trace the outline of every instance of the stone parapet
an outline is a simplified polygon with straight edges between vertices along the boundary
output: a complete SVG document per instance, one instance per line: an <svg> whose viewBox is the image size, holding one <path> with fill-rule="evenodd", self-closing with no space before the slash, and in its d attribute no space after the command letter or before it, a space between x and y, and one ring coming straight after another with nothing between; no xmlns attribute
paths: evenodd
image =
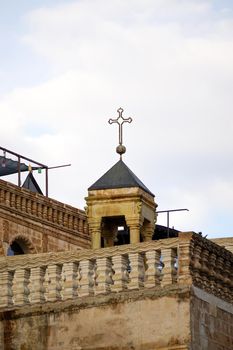
<svg viewBox="0 0 233 350"><path fill-rule="evenodd" d="M2 310L9 310L27 305L67 300L92 296L105 295L112 293L127 292L138 290L144 291L150 289L165 291L176 286L189 286L194 285L229 302L233 303L233 284L232 280L233 264L233 254L223 248L196 234L190 233L180 233L178 238L173 238L157 241L153 241L93 250L85 250L56 253L51 253L0 258L0 306Z"/></svg>
<svg viewBox="0 0 233 350"><path fill-rule="evenodd" d="M85 211L83 211L55 200L14 185L8 182L0 180L0 209L4 212L9 212L25 219L31 220L40 224L45 225L64 230L77 234L82 238L87 239L88 233L88 228L86 215Z"/></svg>
<svg viewBox="0 0 233 350"><path fill-rule="evenodd" d="M209 293L218 297L223 300L233 303L233 281L232 277L233 273L233 255L230 251L207 239L203 238L199 235L193 233L190 243L190 273L193 285ZM182 233L179 238L186 234Z"/></svg>

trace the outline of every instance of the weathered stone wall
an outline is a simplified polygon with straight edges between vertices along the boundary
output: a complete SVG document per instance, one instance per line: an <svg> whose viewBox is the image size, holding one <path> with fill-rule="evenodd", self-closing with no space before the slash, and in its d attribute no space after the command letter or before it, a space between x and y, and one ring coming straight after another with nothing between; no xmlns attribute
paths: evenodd
<svg viewBox="0 0 233 350"><path fill-rule="evenodd" d="M41 307L35 306L4 313L0 328L4 327L0 344L1 350L104 350L127 350L131 349L138 350L187 349L190 341L190 322L189 289L184 287L171 290L156 291L152 290L130 292L94 297L88 297L83 300L77 299L73 301L54 304L50 303Z"/></svg>
<svg viewBox="0 0 233 350"><path fill-rule="evenodd" d="M182 233L176 238L119 246L96 250L87 250L19 256L0 258L0 349L7 350L78 350L116 350L120 349L151 350L181 349L198 350L232 350L233 346L232 332L233 322L233 299L232 286L233 254L225 249L191 232Z"/></svg>
<svg viewBox="0 0 233 350"><path fill-rule="evenodd" d="M193 294L191 304L191 316L192 350L233 350L233 305L226 302L198 288L193 287Z"/></svg>
<svg viewBox="0 0 233 350"><path fill-rule="evenodd" d="M87 224L87 220L85 212L41 195L37 194L4 181L0 180L0 255L6 255L8 248L13 241L17 241L22 246L25 253L36 253L57 251L72 250L79 248L90 248L90 239Z"/></svg>

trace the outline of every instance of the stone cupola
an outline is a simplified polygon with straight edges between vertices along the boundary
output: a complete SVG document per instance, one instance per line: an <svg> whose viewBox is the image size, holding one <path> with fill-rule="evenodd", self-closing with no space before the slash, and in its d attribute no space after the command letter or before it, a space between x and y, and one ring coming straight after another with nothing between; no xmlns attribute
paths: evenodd
<svg viewBox="0 0 233 350"><path fill-rule="evenodd" d="M88 189L88 197L86 197L87 207L87 213L89 228L91 235L93 249L127 243L136 243L143 241L151 240L155 227L155 212L157 205L154 200L154 195L128 167L121 159Z"/></svg>

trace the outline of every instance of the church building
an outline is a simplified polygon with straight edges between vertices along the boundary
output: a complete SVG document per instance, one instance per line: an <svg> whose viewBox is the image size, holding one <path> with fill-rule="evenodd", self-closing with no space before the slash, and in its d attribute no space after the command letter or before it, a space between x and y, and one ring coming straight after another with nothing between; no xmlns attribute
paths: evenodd
<svg viewBox="0 0 233 350"><path fill-rule="evenodd" d="M2 147L3 154L0 158L0 177L11 174L18 174L18 185L0 179L0 349L5 350L179 350L233 350L233 238L223 238L209 240L194 232L183 232L156 224L158 212L154 195L124 162L122 158L126 150L122 138L123 124L132 122L132 118L124 118L122 107L118 111L118 118L109 120L109 124L117 124L119 131L119 144L116 149L120 159L104 175L88 188L85 210L78 209L48 197L48 167ZM46 194L43 194L32 171L45 169ZM27 172L27 179L21 184L21 172Z"/></svg>

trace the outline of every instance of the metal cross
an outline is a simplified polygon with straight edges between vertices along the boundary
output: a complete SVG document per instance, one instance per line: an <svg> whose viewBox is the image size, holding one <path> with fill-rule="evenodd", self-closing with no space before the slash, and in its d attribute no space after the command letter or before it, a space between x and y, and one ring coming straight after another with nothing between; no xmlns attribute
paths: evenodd
<svg viewBox="0 0 233 350"><path fill-rule="evenodd" d="M120 107L117 111L119 115L117 119L109 119L109 124L117 123L119 127L119 144L122 145L123 139L123 124L127 122L130 123L132 122L132 118L124 118L122 115L122 114L124 110L121 108Z"/></svg>

